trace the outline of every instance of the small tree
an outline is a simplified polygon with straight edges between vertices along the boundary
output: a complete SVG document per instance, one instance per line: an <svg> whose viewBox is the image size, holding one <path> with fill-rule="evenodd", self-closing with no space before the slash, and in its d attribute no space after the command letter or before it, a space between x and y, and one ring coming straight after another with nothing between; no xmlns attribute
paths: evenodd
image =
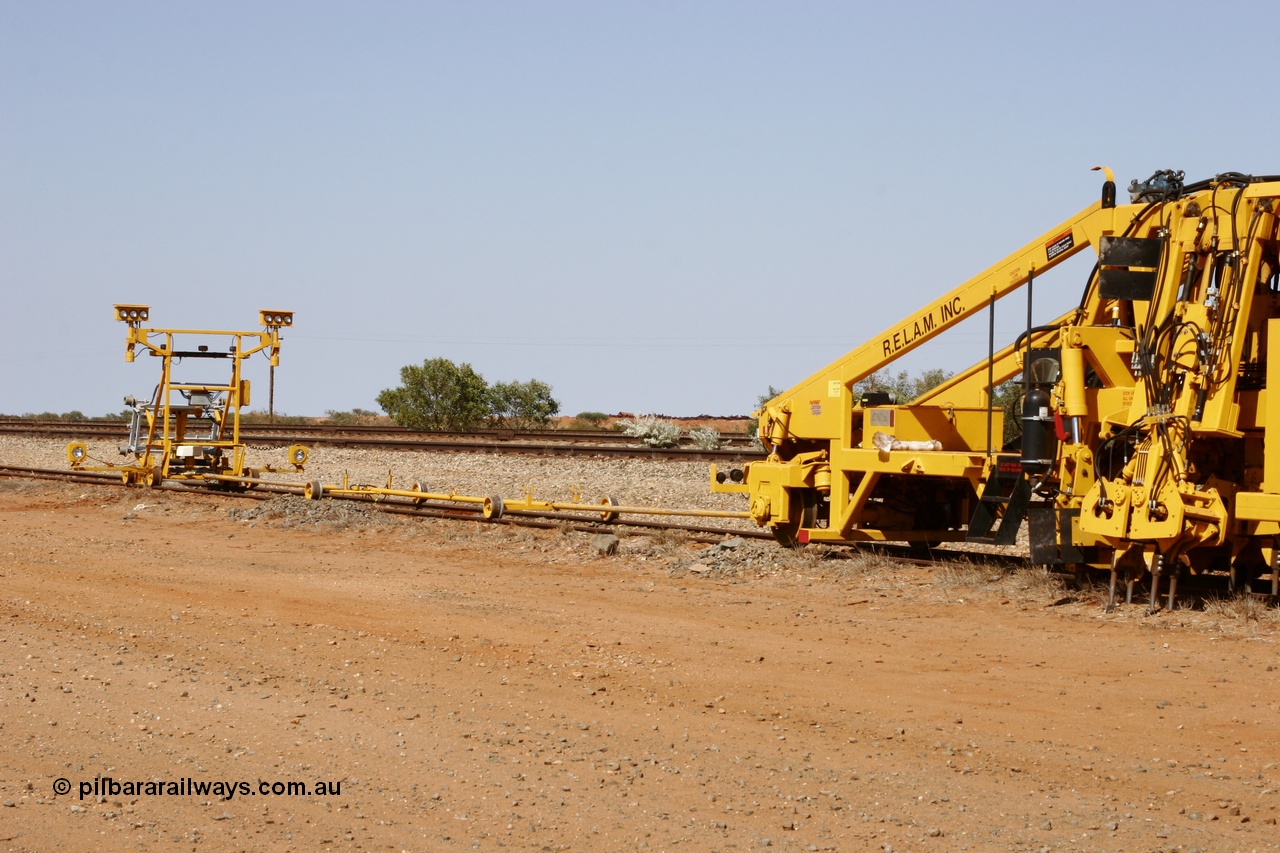
<svg viewBox="0 0 1280 853"><path fill-rule="evenodd" d="M910 399L914 400L950 379L954 374L953 372L938 368L923 371L911 380L911 395Z"/></svg>
<svg viewBox="0 0 1280 853"><path fill-rule="evenodd" d="M887 370L878 370L853 385L853 394L855 401L864 394L873 393L890 393L896 403L908 403L911 387L909 372L904 370L895 375Z"/></svg>
<svg viewBox="0 0 1280 853"><path fill-rule="evenodd" d="M855 400L864 394L889 392L894 395L897 404L905 404L910 402L950 378L954 374L945 370L937 368L923 371L918 375L913 377L908 371L902 370L895 375L886 370L876 371L853 385L853 393Z"/></svg>
<svg viewBox="0 0 1280 853"><path fill-rule="evenodd" d="M1015 446L1020 440L1022 433L1022 410L1023 386L1021 376L995 387L992 397L993 407L1005 411L1003 440L1005 447Z"/></svg>
<svg viewBox="0 0 1280 853"><path fill-rule="evenodd" d="M771 400L783 392L783 389L776 388L770 384L767 387L766 393L758 396L756 406L757 410L761 409Z"/></svg>
<svg viewBox="0 0 1280 853"><path fill-rule="evenodd" d="M491 415L494 422L501 426L514 429L528 429L545 427L560 410L560 404L551 395L553 390L547 383L534 379L526 382L495 383L490 390Z"/></svg>
<svg viewBox="0 0 1280 853"><path fill-rule="evenodd" d="M399 425L415 429L470 431L480 425L490 414L489 384L468 363L458 364L444 358L424 360L421 366L407 365L400 370L401 387L383 390L376 398L377 403Z"/></svg>

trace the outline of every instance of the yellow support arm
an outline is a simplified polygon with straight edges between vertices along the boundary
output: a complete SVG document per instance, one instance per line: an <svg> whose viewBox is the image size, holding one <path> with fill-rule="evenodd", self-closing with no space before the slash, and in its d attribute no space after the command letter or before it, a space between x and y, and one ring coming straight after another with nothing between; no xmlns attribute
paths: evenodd
<svg viewBox="0 0 1280 853"><path fill-rule="evenodd" d="M1104 207L1100 200L1077 213L933 302L771 400L762 411L781 411L788 405L791 412L787 435L799 438L838 436L838 421L830 420L841 398L847 398L852 385L953 326L970 315L1023 286L1031 275L1038 275L1054 267L1089 246L1096 246L1101 237L1116 232L1116 207Z"/></svg>

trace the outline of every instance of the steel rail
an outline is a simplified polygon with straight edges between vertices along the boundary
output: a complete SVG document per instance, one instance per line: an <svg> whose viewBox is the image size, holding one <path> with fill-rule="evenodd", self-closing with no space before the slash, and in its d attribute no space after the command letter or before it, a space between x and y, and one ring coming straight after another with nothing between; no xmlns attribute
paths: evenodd
<svg viewBox="0 0 1280 853"><path fill-rule="evenodd" d="M255 426L241 429L241 441L252 446L284 446L297 443L335 448L408 452L454 452L589 457L645 458L664 461L741 462L763 457L763 452L747 447L739 448L705 449L694 447L654 448L614 442L598 444L572 441L525 441L473 438L383 438L346 435L339 430L332 434L319 433L303 434L284 432L269 434L257 432ZM0 435L35 435L81 439L126 438L128 428L115 424L86 427L78 423L37 426L0 424ZM383 434L407 434L385 430Z"/></svg>
<svg viewBox="0 0 1280 853"><path fill-rule="evenodd" d="M305 438L366 437L388 439L434 441L461 440L508 442L607 444L636 444L635 438L614 430L525 429L484 428L466 432L419 430L383 425L303 424L268 424L241 421L241 435L284 442ZM0 418L0 434L39 434L69 436L93 434L119 438L127 435L128 427L125 421L71 421ZM739 434L721 435L722 446L751 450L751 436ZM694 446L693 440L684 435L677 446Z"/></svg>

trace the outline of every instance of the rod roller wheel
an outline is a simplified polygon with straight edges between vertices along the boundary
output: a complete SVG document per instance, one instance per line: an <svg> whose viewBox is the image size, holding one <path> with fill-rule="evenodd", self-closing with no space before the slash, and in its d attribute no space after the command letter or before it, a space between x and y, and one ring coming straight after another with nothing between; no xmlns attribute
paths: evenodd
<svg viewBox="0 0 1280 853"><path fill-rule="evenodd" d="M619 513L606 510L601 512L601 518L604 523L614 523L619 517ZM600 501L602 506L611 507L620 505L617 499L612 496L607 496Z"/></svg>

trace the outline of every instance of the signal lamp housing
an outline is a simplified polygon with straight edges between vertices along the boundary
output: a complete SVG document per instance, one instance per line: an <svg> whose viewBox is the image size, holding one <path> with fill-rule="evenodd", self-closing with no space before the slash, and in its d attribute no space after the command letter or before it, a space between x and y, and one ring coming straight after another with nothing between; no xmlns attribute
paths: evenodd
<svg viewBox="0 0 1280 853"><path fill-rule="evenodd" d="M118 304L113 306L115 314L115 318L119 321L128 323L134 325L147 321L149 317L149 306L145 305Z"/></svg>
<svg viewBox="0 0 1280 853"><path fill-rule="evenodd" d="M288 448L287 454L289 462L294 465L296 469L301 470L307 461L309 456L309 450L307 446L303 445L293 445Z"/></svg>
<svg viewBox="0 0 1280 853"><path fill-rule="evenodd" d="M66 448L66 457L69 464L74 468L82 464L88 456L88 448L83 442L70 442Z"/></svg>

